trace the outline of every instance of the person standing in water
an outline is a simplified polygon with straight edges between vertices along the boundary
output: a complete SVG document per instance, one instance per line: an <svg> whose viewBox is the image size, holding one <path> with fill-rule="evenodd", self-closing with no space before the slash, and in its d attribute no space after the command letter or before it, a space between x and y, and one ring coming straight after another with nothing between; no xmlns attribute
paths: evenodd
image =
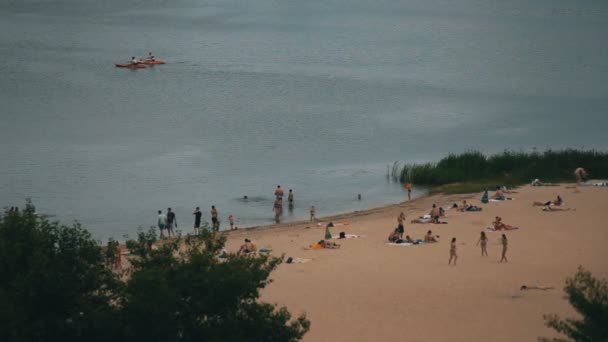
<svg viewBox="0 0 608 342"><path fill-rule="evenodd" d="M288 198L288 207L291 211L293 209L294 205L294 194L292 190L293 189L289 189Z"/></svg>
<svg viewBox="0 0 608 342"><path fill-rule="evenodd" d="M282 200L284 194L283 190L280 185L278 185L276 190L275 190L274 194L276 198L276 199L280 199Z"/></svg>
<svg viewBox="0 0 608 342"><path fill-rule="evenodd" d="M316 210L314 206L315 205L311 206L310 211L310 221L313 222L316 220L315 213L316 215Z"/></svg>
<svg viewBox="0 0 608 342"><path fill-rule="evenodd" d="M195 235L199 234L199 229L200 227L202 214L199 207L196 207L193 213L194 217L195 217L194 224L194 233Z"/></svg>
<svg viewBox="0 0 608 342"><path fill-rule="evenodd" d="M486 250L487 242L488 240L486 235L485 232L482 231L480 235L480 237L477 243L477 245L480 245L481 247L481 255L484 256L488 256L487 249Z"/></svg>
<svg viewBox="0 0 608 342"><path fill-rule="evenodd" d="M505 234L502 234L501 242L502 246L502 256L500 262L508 262L506 255L507 252L508 242L507 238Z"/></svg>
<svg viewBox="0 0 608 342"><path fill-rule="evenodd" d="M274 202L273 209L273 210L275 214L275 222L278 223L279 223L280 219L280 216L282 212L282 201L277 197Z"/></svg>
<svg viewBox="0 0 608 342"><path fill-rule="evenodd" d="M214 205L212 206L210 211L212 219L212 227L213 231L219 231L219 227L218 212Z"/></svg>
<svg viewBox="0 0 608 342"><path fill-rule="evenodd" d="M164 238L164 231L166 227L167 221L167 216L163 214L161 210L158 210L158 212L157 225L160 231L160 238Z"/></svg>
<svg viewBox="0 0 608 342"><path fill-rule="evenodd" d="M451 263L453 259L454 262L454 266L456 266L457 257L456 248L456 238L453 238L450 245L450 256L448 264L449 266Z"/></svg>

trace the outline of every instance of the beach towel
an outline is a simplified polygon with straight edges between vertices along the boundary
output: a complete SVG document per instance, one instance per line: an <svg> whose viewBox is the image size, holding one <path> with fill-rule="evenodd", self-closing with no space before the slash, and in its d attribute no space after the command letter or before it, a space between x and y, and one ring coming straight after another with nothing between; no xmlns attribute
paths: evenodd
<svg viewBox="0 0 608 342"><path fill-rule="evenodd" d="M465 211L471 212L475 212L482 211L482 208L478 207L468 207Z"/></svg>
<svg viewBox="0 0 608 342"><path fill-rule="evenodd" d="M365 237L365 235L364 235L346 234L345 235L344 239L361 238ZM330 237L333 239L340 239L340 236L338 235Z"/></svg>
<svg viewBox="0 0 608 342"><path fill-rule="evenodd" d="M272 249L270 248L261 248L260 247L259 252L263 253L267 253L272 251Z"/></svg>
<svg viewBox="0 0 608 342"><path fill-rule="evenodd" d="M580 184L583 186L587 186L604 187L608 187L608 182L598 182L594 183L586 183Z"/></svg>
<svg viewBox="0 0 608 342"><path fill-rule="evenodd" d="M414 242L416 243L403 242L405 243L397 243L391 242L385 244L389 245L404 246L420 245L425 243L424 242L424 241L420 239L419 239Z"/></svg>
<svg viewBox="0 0 608 342"><path fill-rule="evenodd" d="M489 197L488 195L488 191L486 190L482 196L481 198L481 202L487 204L488 202Z"/></svg>
<svg viewBox="0 0 608 342"><path fill-rule="evenodd" d="M490 202L502 202L508 200L513 200L513 198L509 198L501 197L503 199L498 198L500 199L489 199Z"/></svg>

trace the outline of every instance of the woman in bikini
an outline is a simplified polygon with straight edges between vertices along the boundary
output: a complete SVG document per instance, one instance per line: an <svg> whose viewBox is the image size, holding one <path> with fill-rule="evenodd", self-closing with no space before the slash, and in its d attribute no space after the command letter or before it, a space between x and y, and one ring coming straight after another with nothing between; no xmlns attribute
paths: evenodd
<svg viewBox="0 0 608 342"><path fill-rule="evenodd" d="M507 238L505 234L502 234L501 243L503 248L502 249L502 256L500 261L502 264L503 260L504 262L508 262L506 255L507 252L508 242Z"/></svg>
<svg viewBox="0 0 608 342"><path fill-rule="evenodd" d="M454 266L456 266L457 257L456 248L456 238L454 238L451 240L450 249L450 256L448 264L449 266L451 263L453 259L454 262Z"/></svg>
<svg viewBox="0 0 608 342"><path fill-rule="evenodd" d="M487 250L486 248L488 239L485 233L485 232L482 231L480 235L480 237L477 243L477 245L480 245L481 247L481 255L484 256L488 256Z"/></svg>

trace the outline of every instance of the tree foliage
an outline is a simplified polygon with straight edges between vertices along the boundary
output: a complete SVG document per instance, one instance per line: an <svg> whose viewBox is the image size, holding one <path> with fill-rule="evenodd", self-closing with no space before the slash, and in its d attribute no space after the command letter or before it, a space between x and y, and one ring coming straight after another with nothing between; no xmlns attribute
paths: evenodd
<svg viewBox="0 0 608 342"><path fill-rule="evenodd" d="M565 335L571 339L578 342L585 342L608 341L608 282L604 279L600 280L592 276L590 272L579 266L577 273L571 278L567 278L564 290L570 303L582 318L580 319L567 318L563 320L557 315L544 315L546 325ZM565 341L561 339L551 339L541 338L540 341Z"/></svg>
<svg viewBox="0 0 608 342"><path fill-rule="evenodd" d="M270 256L243 256L228 254L218 259L226 238L203 230L200 236L158 242L154 231L139 232L136 239L127 242L131 266L121 274L110 271L111 263L103 256L110 257L116 254L103 250L80 225L64 226L36 216L31 205L20 213L6 213L0 221L0 341L100 341L104 340L139 341L299 341L311 325L304 315L293 319L287 309L258 301L259 291L270 283L269 275L283 259Z"/></svg>

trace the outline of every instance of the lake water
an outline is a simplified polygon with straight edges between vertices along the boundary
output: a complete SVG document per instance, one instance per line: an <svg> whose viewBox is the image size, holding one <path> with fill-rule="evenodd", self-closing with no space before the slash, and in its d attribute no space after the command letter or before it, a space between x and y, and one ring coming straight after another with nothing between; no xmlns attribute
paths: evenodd
<svg viewBox="0 0 608 342"><path fill-rule="evenodd" d="M99 238L135 233L137 227L155 225L156 210L173 206L182 229L192 226L192 207L201 206L207 220L209 207L216 204L225 225L228 214L236 215L239 227L272 223L272 194L277 184L296 192L296 207L284 220L307 218L309 206L315 204L319 216L399 202L407 196L398 184L387 182L386 168L395 161L426 161L471 148L493 153L505 149L608 148L608 2L601 0L430 1L312 0L191 1L0 0L0 202L0 206L18 205L31 196L40 212L56 214L63 221L80 220ZM132 55L143 57L150 50L169 64L138 70L115 69L114 63L127 61ZM247 202L239 200L244 194L253 198Z"/></svg>

